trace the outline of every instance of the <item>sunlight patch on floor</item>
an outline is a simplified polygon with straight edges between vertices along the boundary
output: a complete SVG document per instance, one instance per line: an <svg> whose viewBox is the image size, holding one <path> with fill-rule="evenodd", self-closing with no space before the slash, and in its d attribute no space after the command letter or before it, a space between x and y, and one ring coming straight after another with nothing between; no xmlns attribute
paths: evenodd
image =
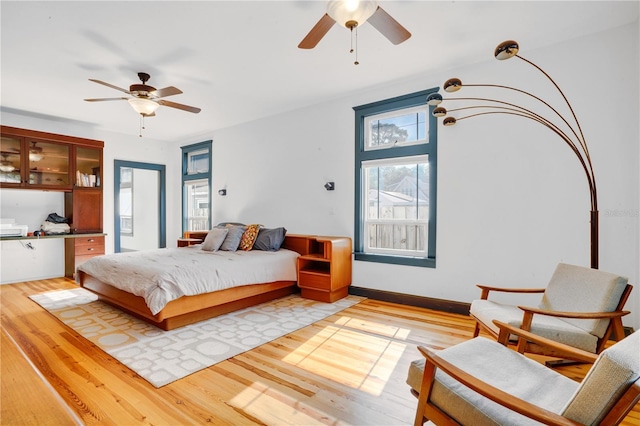
<svg viewBox="0 0 640 426"><path fill-rule="evenodd" d="M289 395L265 384L259 381L257 381L234 397L229 401L231 406L241 409L247 413L258 418L267 424L295 424L302 425L325 424L339 424L338 419L328 415L299 400L295 394ZM264 417L266 413L269 417Z"/></svg>
<svg viewBox="0 0 640 426"><path fill-rule="evenodd" d="M397 338L405 339L408 332L398 328L361 320L354 320L349 317L342 316L334 325L325 327L285 357L284 361L314 374L353 388L358 389L373 395L380 395L406 348L406 344L393 340ZM393 339L373 335L374 333L392 337Z"/></svg>

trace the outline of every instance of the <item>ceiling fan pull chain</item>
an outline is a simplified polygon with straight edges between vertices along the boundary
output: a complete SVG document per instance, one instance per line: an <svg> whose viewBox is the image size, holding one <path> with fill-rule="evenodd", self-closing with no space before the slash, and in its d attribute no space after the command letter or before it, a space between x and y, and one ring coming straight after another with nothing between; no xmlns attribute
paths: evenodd
<svg viewBox="0 0 640 426"><path fill-rule="evenodd" d="M346 25L350 28L351 46L349 54L350 53L355 53L355 59L354 64L357 65L359 64L357 57L357 22L353 21L349 21ZM354 27L355 29L355 50L354 47Z"/></svg>
<svg viewBox="0 0 640 426"><path fill-rule="evenodd" d="M359 64L358 59L358 30L356 26L355 35L355 58L354 65L358 65Z"/></svg>
<svg viewBox="0 0 640 426"><path fill-rule="evenodd" d="M140 114L140 118L139 133L139 137L142 137L142 129L144 129L144 115Z"/></svg>

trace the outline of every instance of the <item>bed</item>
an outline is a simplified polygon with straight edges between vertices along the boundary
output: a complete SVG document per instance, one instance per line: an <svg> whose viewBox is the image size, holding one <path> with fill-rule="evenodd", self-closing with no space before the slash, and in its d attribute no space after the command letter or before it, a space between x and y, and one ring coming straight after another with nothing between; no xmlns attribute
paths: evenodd
<svg viewBox="0 0 640 426"><path fill-rule="evenodd" d="M138 291L138 295L113 285L109 276L97 272L95 264L104 260L117 259L116 267L124 277L133 274L141 275L128 281L149 279L148 263L165 263L158 253L152 256L152 260L144 261L138 259L125 261L124 263L137 263L136 269L129 273L124 273L121 254L101 256L91 259L78 268L76 280L80 285L98 295L100 299L156 326L164 330L170 330L216 316L285 296L298 291L297 282L296 257L309 251L309 236L299 235L286 235L280 249L276 252L267 252L257 253L256 249L245 252L208 254L211 258L215 257L232 264L238 269L239 262L254 261L253 267L244 268L252 281L241 283L231 283L235 286L197 294L186 294L165 303L156 303L158 298L151 297ZM201 248L197 245L183 248L159 249L181 265L183 279L196 280L189 269L184 267L188 264L190 255L194 255L191 263L195 271L199 263L209 263L198 260L205 258ZM288 271L267 273L267 278L262 274L253 274L258 269L266 269L265 262L281 263L290 265ZM167 264L163 264L157 275L175 275ZM202 290L206 290L203 283L195 284ZM215 271L210 273L225 275L221 270ZM203 231L201 238L208 234ZM126 289L127 285L117 284ZM150 308L148 299L152 301Z"/></svg>

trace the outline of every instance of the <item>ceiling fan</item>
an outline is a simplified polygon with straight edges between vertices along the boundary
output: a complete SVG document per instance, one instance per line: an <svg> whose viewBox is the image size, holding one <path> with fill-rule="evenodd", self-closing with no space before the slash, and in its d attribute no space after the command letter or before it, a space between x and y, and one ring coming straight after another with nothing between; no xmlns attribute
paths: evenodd
<svg viewBox="0 0 640 426"><path fill-rule="evenodd" d="M157 89L145 83L151 78L149 74L139 71L138 76L143 84L134 84L130 85L129 90L95 79L88 79L91 81L117 90L130 95L134 97L98 98L84 99L85 101L92 102L120 100L127 100L134 110L142 116L147 117L155 116L155 110L161 105L193 113L199 113L202 109L161 99L162 98L183 93L180 89L170 86L161 89Z"/></svg>
<svg viewBox="0 0 640 426"><path fill-rule="evenodd" d="M411 37L411 33L406 29L378 5L376 1L340 0L332 0L328 2L327 11L300 43L298 47L302 49L313 49L333 26L336 22L341 25L351 30L351 32L359 26L368 22L390 41L395 45L402 43Z"/></svg>

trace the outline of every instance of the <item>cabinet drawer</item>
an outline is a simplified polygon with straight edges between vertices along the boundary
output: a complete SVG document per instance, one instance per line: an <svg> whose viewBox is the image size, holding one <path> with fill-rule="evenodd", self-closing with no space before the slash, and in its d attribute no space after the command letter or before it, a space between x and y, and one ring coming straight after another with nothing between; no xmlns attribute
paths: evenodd
<svg viewBox="0 0 640 426"><path fill-rule="evenodd" d="M92 237L79 237L74 239L74 245L76 249L83 246L100 246L104 251L104 236L94 236Z"/></svg>
<svg viewBox="0 0 640 426"><path fill-rule="evenodd" d="M331 279L329 274L313 273L303 271L299 271L299 280L298 285L301 287L306 287L320 289L329 291L331 287Z"/></svg>
<svg viewBox="0 0 640 426"><path fill-rule="evenodd" d="M104 254L104 245L99 245L95 246L89 245L84 245L82 246L76 246L75 249L75 255L76 257L80 256L91 255L100 255Z"/></svg>
<svg viewBox="0 0 640 426"><path fill-rule="evenodd" d="M105 253L104 244L104 237L100 236L101 237L95 237L77 238L74 244L75 252L75 256L96 255Z"/></svg>

